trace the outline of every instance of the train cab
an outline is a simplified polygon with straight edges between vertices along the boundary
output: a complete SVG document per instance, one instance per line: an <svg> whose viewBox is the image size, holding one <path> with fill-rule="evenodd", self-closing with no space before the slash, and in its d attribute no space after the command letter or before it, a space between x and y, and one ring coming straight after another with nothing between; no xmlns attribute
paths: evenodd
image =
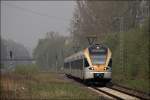
<svg viewBox="0 0 150 100"><path fill-rule="evenodd" d="M84 52L89 63L89 67L85 68L85 74L84 78L87 79L93 79L100 80L104 79L105 80L109 80L107 81L111 80L112 63L111 52L112 51L108 50L110 49L102 45L96 44L97 45L93 45L86 49Z"/></svg>

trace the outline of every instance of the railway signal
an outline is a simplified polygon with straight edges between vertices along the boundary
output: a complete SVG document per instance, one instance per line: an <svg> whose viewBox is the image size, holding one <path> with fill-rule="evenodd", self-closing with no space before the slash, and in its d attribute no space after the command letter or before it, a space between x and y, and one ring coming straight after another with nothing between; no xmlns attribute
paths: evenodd
<svg viewBox="0 0 150 100"><path fill-rule="evenodd" d="M9 53L10 57L11 60L13 58L13 54L11 50Z"/></svg>

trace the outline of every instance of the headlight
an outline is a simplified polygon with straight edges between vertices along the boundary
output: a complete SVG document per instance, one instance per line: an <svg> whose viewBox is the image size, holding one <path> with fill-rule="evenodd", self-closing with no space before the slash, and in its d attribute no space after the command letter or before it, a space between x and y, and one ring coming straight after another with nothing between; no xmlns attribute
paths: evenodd
<svg viewBox="0 0 150 100"><path fill-rule="evenodd" d="M108 67L104 67L104 70L108 70L109 68Z"/></svg>
<svg viewBox="0 0 150 100"><path fill-rule="evenodd" d="M94 67L90 67L89 70L94 70Z"/></svg>

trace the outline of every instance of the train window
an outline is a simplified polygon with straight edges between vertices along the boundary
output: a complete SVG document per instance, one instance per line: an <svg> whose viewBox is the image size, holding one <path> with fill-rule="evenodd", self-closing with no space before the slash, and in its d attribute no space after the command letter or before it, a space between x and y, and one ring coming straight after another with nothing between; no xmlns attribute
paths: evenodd
<svg viewBox="0 0 150 100"><path fill-rule="evenodd" d="M71 69L76 69L74 68L75 66L75 61L72 61L71 64Z"/></svg>
<svg viewBox="0 0 150 100"><path fill-rule="evenodd" d="M108 65L110 67L112 67L112 58L111 58Z"/></svg>
<svg viewBox="0 0 150 100"><path fill-rule="evenodd" d="M64 64L64 68L69 68L69 62L65 63Z"/></svg>
<svg viewBox="0 0 150 100"><path fill-rule="evenodd" d="M80 59L78 60L77 61L77 69L81 69L83 65L83 61L84 60Z"/></svg>
<svg viewBox="0 0 150 100"><path fill-rule="evenodd" d="M89 65L89 64L86 58L84 58L84 67L88 67Z"/></svg>
<svg viewBox="0 0 150 100"><path fill-rule="evenodd" d="M105 62L106 56L104 55L92 55L91 57L93 65L94 64L104 64Z"/></svg>
<svg viewBox="0 0 150 100"><path fill-rule="evenodd" d="M83 60L81 59L77 60L75 60L71 62L71 68L74 69L82 69L83 64Z"/></svg>

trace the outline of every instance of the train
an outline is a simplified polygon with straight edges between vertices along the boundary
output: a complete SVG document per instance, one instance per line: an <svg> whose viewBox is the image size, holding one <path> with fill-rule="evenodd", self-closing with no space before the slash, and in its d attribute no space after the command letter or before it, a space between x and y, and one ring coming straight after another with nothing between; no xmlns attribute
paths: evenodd
<svg viewBox="0 0 150 100"><path fill-rule="evenodd" d="M112 54L111 50L107 46L100 44L93 44L86 48L81 51L78 52L70 56L65 58L64 61L64 71L66 75L72 76L79 79L83 80L85 82L106 82L106 83L111 81L112 77Z"/></svg>

